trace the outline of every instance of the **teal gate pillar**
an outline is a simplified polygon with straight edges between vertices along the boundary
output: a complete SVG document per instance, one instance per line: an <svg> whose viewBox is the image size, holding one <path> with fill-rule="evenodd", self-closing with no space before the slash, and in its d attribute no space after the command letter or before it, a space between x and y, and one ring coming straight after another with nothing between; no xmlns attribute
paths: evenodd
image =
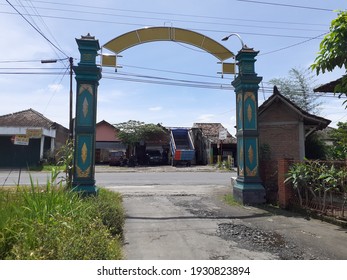
<svg viewBox="0 0 347 280"><path fill-rule="evenodd" d="M235 89L236 97L237 144L238 175L233 187L233 195L236 200L245 204L265 203L265 190L262 185L259 173L258 116L258 90L262 77L257 76L255 72L255 58L258 53L252 49L245 46L239 52L236 57L239 67L239 74L232 83Z"/></svg>
<svg viewBox="0 0 347 280"><path fill-rule="evenodd" d="M74 165L73 178L72 184L75 191L81 192L84 194L97 194L97 188L95 185L95 135L96 119L97 97L97 89L101 75L101 68L96 66L96 60L97 52L100 48L98 40L88 34L87 36L82 36L81 39L76 39L81 56L80 61L73 69L75 73L77 85L76 96L75 137Z"/></svg>

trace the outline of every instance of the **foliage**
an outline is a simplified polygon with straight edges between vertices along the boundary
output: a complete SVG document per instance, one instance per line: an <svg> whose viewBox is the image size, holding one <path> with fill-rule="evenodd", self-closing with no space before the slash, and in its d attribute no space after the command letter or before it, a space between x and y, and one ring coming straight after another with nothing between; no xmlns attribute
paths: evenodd
<svg viewBox="0 0 347 280"><path fill-rule="evenodd" d="M231 162L232 161L226 160L222 160L224 161L219 161L217 164L217 168L221 170L228 170L228 171L233 169Z"/></svg>
<svg viewBox="0 0 347 280"><path fill-rule="evenodd" d="M105 190L100 190L100 196L83 199L76 193L64 190L61 186L54 185L55 178L48 181L45 189L31 183L31 189L19 188L15 191L1 190L0 199L0 259L7 259L35 260L58 259L74 259L78 260L89 259L122 259L121 245L122 229L124 222L124 213L119 195Z"/></svg>
<svg viewBox="0 0 347 280"><path fill-rule="evenodd" d="M306 161L295 163L289 169L285 182L291 183L292 186L297 192L300 203L300 206L308 205L311 200L317 203L320 211L325 212L327 207L327 198L328 196L332 197L332 194L337 191L344 193L346 199L347 189L346 185L347 173L344 168L336 168L333 164L329 165L318 161Z"/></svg>
<svg viewBox="0 0 347 280"><path fill-rule="evenodd" d="M338 122L337 126L338 128L331 131L329 135L333 141L333 145L329 148L329 154L331 159L338 160L345 160L347 157L347 122Z"/></svg>
<svg viewBox="0 0 347 280"><path fill-rule="evenodd" d="M73 141L69 139L69 140L66 141L65 145L62 146L57 153L58 159L57 165L60 166L64 167L65 174L65 178L62 178L62 181L65 181L68 188L71 188L72 184L72 174L73 168L74 150L74 146Z"/></svg>
<svg viewBox="0 0 347 280"><path fill-rule="evenodd" d="M311 67L311 68L316 70L317 74L321 71L323 74L326 71L332 72L336 67L347 69L347 54L346 50L347 40L347 11L339 11L337 18L332 21L330 27L330 31L323 39L320 44L320 49L318 55L315 60Z"/></svg>
<svg viewBox="0 0 347 280"><path fill-rule="evenodd" d="M321 103L317 103L317 95L315 95L313 91L314 77L308 69L302 69L292 68L289 72L288 77L284 78L279 78L271 79L270 83L278 87L280 93L289 99L298 106L302 109L308 112L313 113L318 113Z"/></svg>
<svg viewBox="0 0 347 280"><path fill-rule="evenodd" d="M154 125L156 124L147 124L143 122L133 120L129 120L128 122L119 123L114 126L119 130L118 135L122 142L129 145L129 146L134 147L138 143L142 141L146 141L154 139L163 136L165 132L164 128L160 124Z"/></svg>
<svg viewBox="0 0 347 280"><path fill-rule="evenodd" d="M312 70L316 70L317 76L320 72L325 73L325 71L331 72L337 67L347 69L347 53L346 49L347 41L347 11L339 11L336 19L332 20L330 27L330 31L323 39L320 44L320 49L318 54L314 62L311 66ZM342 82L335 87L335 92L347 95L347 78L346 76L340 81Z"/></svg>
<svg viewBox="0 0 347 280"><path fill-rule="evenodd" d="M315 160L316 159L324 160L327 159L328 147L327 145L322 138L319 133L316 132L308 136L305 141L305 155L307 159Z"/></svg>

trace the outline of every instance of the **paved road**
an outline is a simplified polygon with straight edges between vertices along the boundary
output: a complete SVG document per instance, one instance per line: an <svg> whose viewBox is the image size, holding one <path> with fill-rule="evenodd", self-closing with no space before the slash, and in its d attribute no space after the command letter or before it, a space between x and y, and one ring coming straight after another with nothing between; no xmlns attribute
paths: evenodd
<svg viewBox="0 0 347 280"><path fill-rule="evenodd" d="M286 211L239 206L228 207L222 200L223 195L231 192L230 186L222 185L206 186L185 186L181 185L169 186L160 185L156 186L130 186L110 187L123 193L127 218L125 228L125 248L126 258L135 260L170 259L189 259L193 260L234 259L244 260L253 259L265 260L272 259L342 259L347 260L347 230L318 220L305 218Z"/></svg>
<svg viewBox="0 0 347 280"><path fill-rule="evenodd" d="M97 166L95 175L96 183L99 186L107 187L118 186L125 186L129 185L136 186L149 186L164 185L168 186L173 185L229 185L232 176L235 176L235 172L219 172L213 167L203 167L181 168L177 168L169 166L158 167L132 168L122 168L103 166ZM26 185L30 184L30 175L35 183L45 184L50 176L50 172L33 172L14 170L0 170L0 186L14 186L19 183Z"/></svg>
<svg viewBox="0 0 347 280"><path fill-rule="evenodd" d="M212 260L217 259L260 259L264 260L273 259L342 259L347 260L347 230L331 224L277 209L240 206L230 207L223 202L223 196L232 192L230 183L230 179L235 173L193 172L180 172L172 173L168 172L159 174L151 173L128 177L124 174L117 179L124 178L116 183L107 185L108 188L122 193L127 217L125 228L125 248L126 258L135 260L170 259ZM169 183L165 178L170 178Z"/></svg>

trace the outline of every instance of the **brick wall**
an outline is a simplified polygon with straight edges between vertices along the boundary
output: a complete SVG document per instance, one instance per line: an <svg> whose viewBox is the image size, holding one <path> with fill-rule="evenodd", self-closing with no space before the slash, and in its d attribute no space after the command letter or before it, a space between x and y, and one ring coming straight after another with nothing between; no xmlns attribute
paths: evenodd
<svg viewBox="0 0 347 280"><path fill-rule="evenodd" d="M280 101L277 101L267 108L259 117L259 143L260 147L265 144L269 145L271 152L271 159L276 160L284 158L291 158L299 160L300 156L299 129L300 120L297 113L289 108L288 105Z"/></svg>
<svg viewBox="0 0 347 280"><path fill-rule="evenodd" d="M279 206L282 208L288 208L289 204L294 192L292 186L289 184L284 182L286 178L286 175L288 171L290 166L293 162L293 160L287 159L282 159L278 161L278 198Z"/></svg>
<svg viewBox="0 0 347 280"><path fill-rule="evenodd" d="M285 175L287 173L289 166L289 160L300 160L300 137L299 133L300 129L300 120L298 114L289 108L287 105L280 101L278 101L269 106L259 117L259 146L261 151L263 146L267 146L268 150L265 159L260 157L260 173L266 192L266 198L268 203L274 203L279 202L281 207L286 208L288 205L291 194L291 188L284 185Z"/></svg>
<svg viewBox="0 0 347 280"><path fill-rule="evenodd" d="M264 145L268 145L270 148L270 153L271 159L276 160L283 158L290 158L299 160L300 158L299 128L299 123L295 124L280 124L264 125L259 124L259 143L261 148Z"/></svg>

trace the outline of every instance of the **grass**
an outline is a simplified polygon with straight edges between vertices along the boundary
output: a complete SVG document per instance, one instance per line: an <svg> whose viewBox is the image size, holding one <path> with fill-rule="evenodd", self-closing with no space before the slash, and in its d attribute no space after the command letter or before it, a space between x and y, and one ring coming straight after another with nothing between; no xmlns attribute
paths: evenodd
<svg viewBox="0 0 347 280"><path fill-rule="evenodd" d="M82 198L76 193L66 190L61 186L56 186L49 180L44 188L36 186L32 182L30 188L21 188L0 190L0 259L41 260L75 260L122 259L122 240L124 220L121 195L101 188L97 197Z"/></svg>
<svg viewBox="0 0 347 280"><path fill-rule="evenodd" d="M237 201L235 199L232 194L227 194L226 196L225 194L223 198L226 203L231 206L240 206L241 204Z"/></svg>
<svg viewBox="0 0 347 280"><path fill-rule="evenodd" d="M62 165L53 165L43 164L45 165L31 166L27 169L30 171L47 171L51 172L54 169L61 171L64 171L66 168L66 166Z"/></svg>

